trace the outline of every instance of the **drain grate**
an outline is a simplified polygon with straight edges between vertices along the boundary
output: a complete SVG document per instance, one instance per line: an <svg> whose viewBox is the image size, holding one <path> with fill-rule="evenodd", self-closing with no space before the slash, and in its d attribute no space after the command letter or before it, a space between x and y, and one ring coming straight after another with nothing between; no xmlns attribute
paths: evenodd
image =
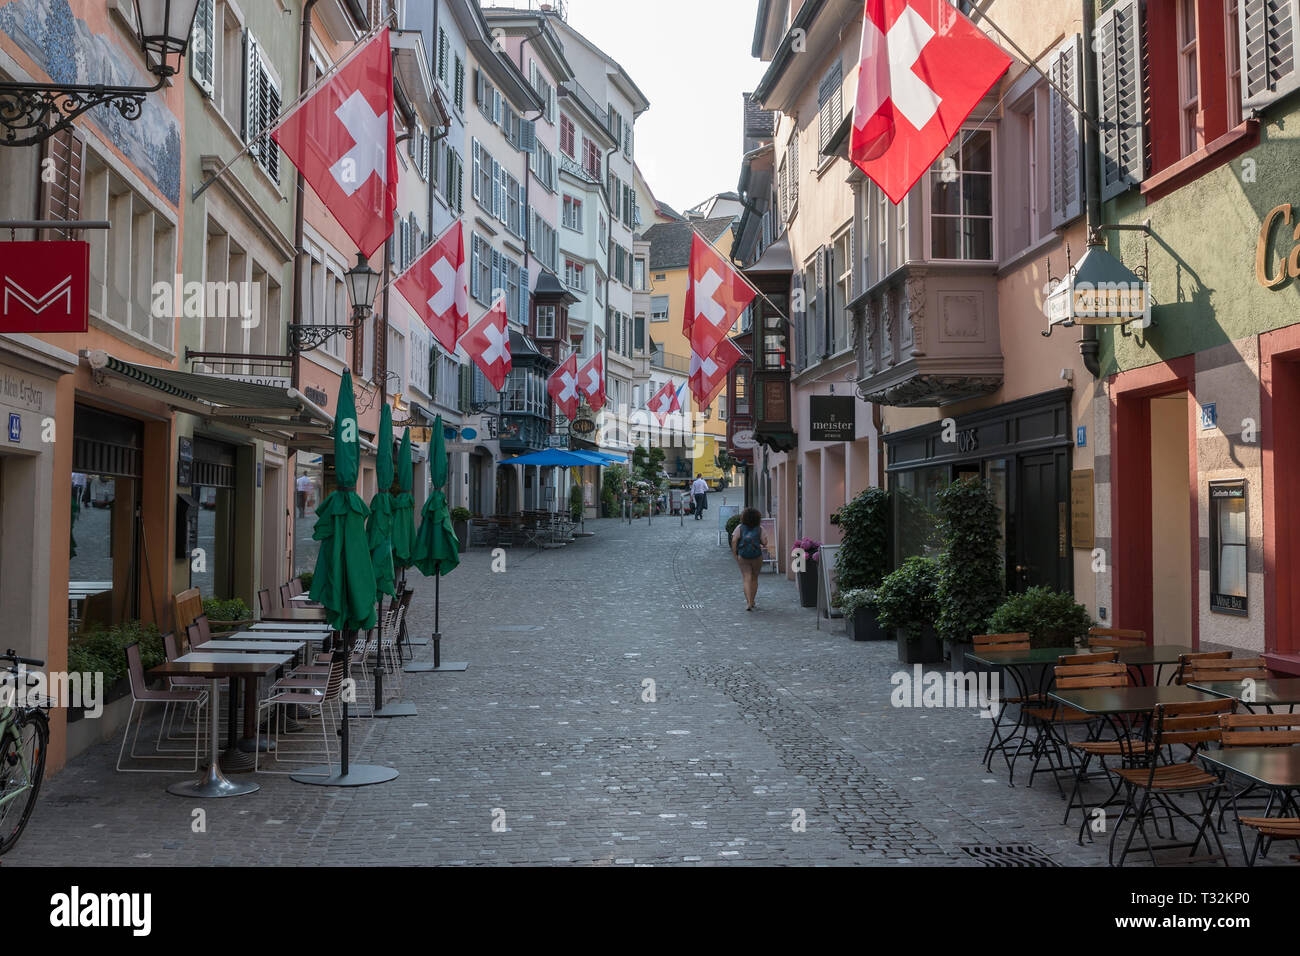
<svg viewBox="0 0 1300 956"><path fill-rule="evenodd" d="M541 625L509 625L505 626L497 626L490 629L497 632L519 633L539 631L545 628Z"/></svg>
<svg viewBox="0 0 1300 956"><path fill-rule="evenodd" d="M699 610L703 608L703 605L698 603L685 603L681 605L682 609L689 610Z"/></svg>
<svg viewBox="0 0 1300 956"><path fill-rule="evenodd" d="M958 849L987 867L1057 867L1056 863L1038 848L1030 844L1009 844L1007 845L962 845Z"/></svg>

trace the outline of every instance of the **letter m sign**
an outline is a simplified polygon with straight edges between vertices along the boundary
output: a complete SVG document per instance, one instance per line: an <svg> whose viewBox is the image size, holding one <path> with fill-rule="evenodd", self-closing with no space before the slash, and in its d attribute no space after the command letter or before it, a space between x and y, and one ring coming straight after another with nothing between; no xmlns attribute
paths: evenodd
<svg viewBox="0 0 1300 956"><path fill-rule="evenodd" d="M87 332L88 326L89 243L81 241L56 241L52 242L0 242L0 332L20 333Z"/></svg>

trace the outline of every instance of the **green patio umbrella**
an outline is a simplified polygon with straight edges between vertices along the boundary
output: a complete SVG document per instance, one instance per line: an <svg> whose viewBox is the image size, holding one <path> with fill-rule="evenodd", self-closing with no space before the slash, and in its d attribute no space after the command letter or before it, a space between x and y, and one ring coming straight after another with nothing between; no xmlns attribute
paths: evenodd
<svg viewBox="0 0 1300 956"><path fill-rule="evenodd" d="M415 542L412 451L409 426L404 431L397 466L397 477L399 492L393 496L393 556L395 565L403 569L413 565Z"/></svg>
<svg viewBox="0 0 1300 956"><path fill-rule="evenodd" d="M375 576L376 591L375 602L381 602L383 595L394 596L396 589L393 555L393 499L390 492L394 479L394 465L392 451L393 428L391 407L385 402L381 412L376 468L377 490L370 504L370 514L367 522L368 546L370 550Z"/></svg>
<svg viewBox="0 0 1300 956"><path fill-rule="evenodd" d="M452 522L444 489L449 475L442 420L439 415L433 429L433 440L430 447L430 472L432 489L422 511L422 521L415 543L413 563L425 576L444 575L455 569L459 562L459 545Z"/></svg>
<svg viewBox="0 0 1300 956"><path fill-rule="evenodd" d="M336 489L318 506L313 538L321 543L309 596L323 606L329 626L343 633L343 648L334 650L348 667L357 630L373 629L377 622L376 608L377 586L366 526L369 510L356 491L360 465L360 434L351 374L345 368L340 384L334 424L334 441ZM343 696L340 735L340 773L332 774L330 765L309 768L291 775L299 783L329 786L361 786L385 782L399 775L394 768L349 764L349 697Z"/></svg>
<svg viewBox="0 0 1300 956"><path fill-rule="evenodd" d="M346 368L341 381L334 426L335 472L337 487L318 507L313 539L321 542L309 596L324 607L327 621L333 628L346 633L375 627L376 580L365 523L370 511L356 491L360 462L360 437L351 374Z"/></svg>

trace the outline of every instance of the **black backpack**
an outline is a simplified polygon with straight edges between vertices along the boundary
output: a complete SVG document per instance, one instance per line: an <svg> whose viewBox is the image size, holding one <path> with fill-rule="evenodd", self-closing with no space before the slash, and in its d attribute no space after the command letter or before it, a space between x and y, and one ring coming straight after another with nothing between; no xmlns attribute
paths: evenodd
<svg viewBox="0 0 1300 956"><path fill-rule="evenodd" d="M761 539L762 531L761 526L752 527L742 526L740 535L738 540L737 553L739 557L751 560L762 557L762 548Z"/></svg>

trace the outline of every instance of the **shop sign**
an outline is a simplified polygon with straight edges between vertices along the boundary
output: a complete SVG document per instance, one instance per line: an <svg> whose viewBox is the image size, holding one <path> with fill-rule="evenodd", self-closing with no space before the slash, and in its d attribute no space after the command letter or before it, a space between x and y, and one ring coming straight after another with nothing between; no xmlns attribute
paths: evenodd
<svg viewBox="0 0 1300 956"><path fill-rule="evenodd" d="M1300 222L1296 226L1291 235L1296 243L1284 265L1279 265L1276 274L1270 276L1270 247L1276 224L1280 218L1283 225L1291 226L1293 215L1293 205L1283 204L1271 210L1262 222L1257 244L1256 257L1256 276L1259 283L1267 289L1276 289L1281 287L1290 279L1300 278Z"/></svg>
<svg viewBox="0 0 1300 956"><path fill-rule="evenodd" d="M809 440L819 442L851 442L855 439L856 427L855 415L856 411L856 400L852 397L822 396L811 396L809 408Z"/></svg>
<svg viewBox="0 0 1300 956"><path fill-rule="evenodd" d="M270 376L227 374L213 374L209 377L219 378L224 380L288 390L291 386L291 379L286 376Z"/></svg>
<svg viewBox="0 0 1300 956"><path fill-rule="evenodd" d="M1049 327L1059 325L1118 325L1140 320L1144 328L1149 325L1152 302L1149 284L1130 270L1101 246L1091 246L1075 268L1052 288L1047 297L1045 306Z"/></svg>
<svg viewBox="0 0 1300 956"><path fill-rule="evenodd" d="M30 333L83 332L88 331L89 244L84 241L60 242L3 242L3 264L0 268L0 333Z"/></svg>
<svg viewBox="0 0 1300 956"><path fill-rule="evenodd" d="M177 484L181 487L190 487L193 483L193 439L182 435L178 440L177 465Z"/></svg>
<svg viewBox="0 0 1300 956"><path fill-rule="evenodd" d="M1094 470L1089 469L1071 471L1070 496L1070 505L1071 517L1070 521L1072 545L1074 549L1093 550L1095 544Z"/></svg>
<svg viewBox="0 0 1300 956"><path fill-rule="evenodd" d="M738 450L751 450L757 447L757 442L754 429L742 429L735 432L732 437L731 442L732 446Z"/></svg>
<svg viewBox="0 0 1300 956"><path fill-rule="evenodd" d="M567 449L568 445L568 436L560 434L552 434L548 436L547 447L555 449Z"/></svg>
<svg viewBox="0 0 1300 956"><path fill-rule="evenodd" d="M303 392L306 398L314 404L323 408L328 405L329 397L325 391L311 386L305 386Z"/></svg>
<svg viewBox="0 0 1300 956"><path fill-rule="evenodd" d="M572 422L570 427L572 431L580 435L589 435L596 431L597 425L593 417L583 417L580 412L579 417Z"/></svg>

